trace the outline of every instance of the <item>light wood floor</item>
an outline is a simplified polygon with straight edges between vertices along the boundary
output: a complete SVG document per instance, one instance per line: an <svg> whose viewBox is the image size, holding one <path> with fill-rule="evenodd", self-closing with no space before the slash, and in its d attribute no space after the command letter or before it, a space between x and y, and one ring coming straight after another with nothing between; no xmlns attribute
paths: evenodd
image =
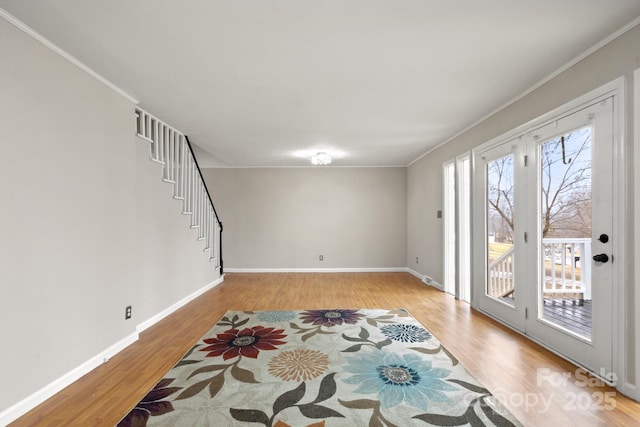
<svg viewBox="0 0 640 427"><path fill-rule="evenodd" d="M224 282L142 333L139 340L106 363L85 376L15 422L10 426L114 426L227 310L317 309L322 308L405 308L439 339L482 384L495 394L523 424L534 426L625 426L640 425L640 404L601 384L585 386L586 381L579 373L576 378L574 366L483 315L470 309L468 305L425 285L408 273L376 273L326 274L227 274ZM565 373L572 374L567 379L561 376Z"/></svg>

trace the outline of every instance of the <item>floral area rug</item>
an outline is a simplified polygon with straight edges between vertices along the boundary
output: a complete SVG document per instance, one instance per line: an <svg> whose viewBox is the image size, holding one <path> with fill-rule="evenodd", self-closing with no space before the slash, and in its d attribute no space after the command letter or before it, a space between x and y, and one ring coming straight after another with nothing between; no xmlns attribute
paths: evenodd
<svg viewBox="0 0 640 427"><path fill-rule="evenodd" d="M229 311L136 406L117 426L273 426L278 427L381 426L394 427L438 425L509 426L521 425L423 326L402 309L332 309L297 311Z"/></svg>

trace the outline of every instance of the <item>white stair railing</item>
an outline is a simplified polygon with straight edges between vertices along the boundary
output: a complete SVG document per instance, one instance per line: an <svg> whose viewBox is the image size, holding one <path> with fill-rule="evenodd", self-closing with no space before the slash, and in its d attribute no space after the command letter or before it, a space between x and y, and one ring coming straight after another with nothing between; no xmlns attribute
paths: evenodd
<svg viewBox="0 0 640 427"><path fill-rule="evenodd" d="M166 182L173 184L173 198L183 201L182 213L191 215L190 227L197 230L197 239L205 241L204 251L210 252L209 260L215 263L215 267L220 269L220 274L223 274L222 247L222 226L209 192L187 136L159 120L143 110L136 108L136 132L139 137L150 143L150 159L163 165L162 179Z"/></svg>

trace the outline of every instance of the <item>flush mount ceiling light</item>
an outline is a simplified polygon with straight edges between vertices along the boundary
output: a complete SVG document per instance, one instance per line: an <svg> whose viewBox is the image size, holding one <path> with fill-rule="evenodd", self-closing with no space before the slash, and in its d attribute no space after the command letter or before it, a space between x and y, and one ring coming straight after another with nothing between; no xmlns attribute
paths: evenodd
<svg viewBox="0 0 640 427"><path fill-rule="evenodd" d="M332 161L332 157L328 154L324 152L319 152L317 153L311 157L311 163L314 165L327 165L331 163Z"/></svg>

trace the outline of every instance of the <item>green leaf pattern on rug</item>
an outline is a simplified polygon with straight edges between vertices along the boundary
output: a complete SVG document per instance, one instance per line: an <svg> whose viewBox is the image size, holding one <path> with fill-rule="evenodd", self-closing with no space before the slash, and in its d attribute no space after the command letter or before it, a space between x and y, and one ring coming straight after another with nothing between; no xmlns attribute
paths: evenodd
<svg viewBox="0 0 640 427"><path fill-rule="evenodd" d="M303 334L301 338L304 343L310 338L318 334L331 335L335 332L326 331L322 330L322 324L316 327L306 328L301 327L293 322L289 324L292 329L296 330L295 334Z"/></svg>
<svg viewBox="0 0 640 427"><path fill-rule="evenodd" d="M386 314L381 316L373 317L367 317L366 322L372 326L377 327L379 323L387 324L391 324L396 322L398 317L409 317L408 312L404 309L394 309L392 310L388 310Z"/></svg>
<svg viewBox="0 0 640 427"><path fill-rule="evenodd" d="M248 370L238 367L237 363L232 365L231 370L231 374L233 378L239 381L246 383L259 383L255 378L254 373Z"/></svg>
<svg viewBox="0 0 640 427"><path fill-rule="evenodd" d="M375 400L363 399L356 400L352 401L345 401L338 399L339 403L344 406L348 408L355 409L373 409L369 424L370 427L377 426L384 427L382 426L391 427L401 427L386 419L382 414L380 408L380 402Z"/></svg>
<svg viewBox="0 0 640 427"><path fill-rule="evenodd" d="M222 326L230 326L232 330L233 329L236 329L246 324L250 319L248 316L246 319L240 320L239 321L240 317L236 314L230 318L226 316L221 319L217 324L217 325Z"/></svg>
<svg viewBox="0 0 640 427"><path fill-rule="evenodd" d="M254 376L253 372L239 367L238 365L242 359L240 355L235 362L229 365L210 365L197 369L190 374L186 379L190 379L195 376L204 373L219 371L221 372L207 379L200 381L185 389L181 394L176 397L176 400L191 398L209 386L210 397L214 398L222 388L225 381L225 372L230 369L231 375L236 380L246 383L258 383Z"/></svg>
<svg viewBox="0 0 640 427"><path fill-rule="evenodd" d="M411 417L420 420L432 425L443 426L461 426L465 425L476 426L483 426L488 425L478 416L477 412L480 411L491 421L493 425L501 427L514 427L519 425L509 419L492 408L486 401L486 395L472 400L464 413L458 416L454 416L439 414L422 414Z"/></svg>
<svg viewBox="0 0 640 427"><path fill-rule="evenodd" d="M351 346L341 352L356 352L360 351L363 346L372 346L378 349L380 349L385 346L389 345L393 342L388 338L384 340L377 342L372 341L368 339L370 335L368 331L362 326L358 338L348 336L342 333L342 338L348 341L352 342L356 342L361 343Z"/></svg>
<svg viewBox="0 0 640 427"><path fill-rule="evenodd" d="M440 344L438 347L433 349L417 347L413 347L409 348L409 349L420 352L424 354L437 354L441 352L445 354L449 357L451 361L453 366L457 365L459 362L447 349Z"/></svg>
<svg viewBox="0 0 640 427"><path fill-rule="evenodd" d="M297 407L304 417L315 419L322 419L335 417L344 418L344 415L328 407L317 404L330 398L336 393L337 387L334 377L336 373L330 373L322 379L317 397L312 402L305 404L298 404L305 396L306 392L306 383L302 381L295 389L287 391L277 397L273 404L273 415L270 417L263 411L255 409L243 409L231 408L230 413L235 420L247 422L260 423L268 427L272 427L277 416L286 409Z"/></svg>
<svg viewBox="0 0 640 427"><path fill-rule="evenodd" d="M201 344L195 344L189 351L174 367L178 367L192 364L197 363L199 363L203 360L191 360L187 358L195 351L195 350L201 346Z"/></svg>
<svg viewBox="0 0 640 427"><path fill-rule="evenodd" d="M481 410L490 421L497 426L504 427L508 427L515 426L515 424L495 409L496 403L491 401L493 397L487 389L461 380L449 379L448 381L460 385L474 393L479 393L480 395L472 400L464 413L458 416L450 416L439 414L422 414L412 417L434 425L445 426L458 426L470 424L472 426L482 426L486 424L477 416L477 410Z"/></svg>

